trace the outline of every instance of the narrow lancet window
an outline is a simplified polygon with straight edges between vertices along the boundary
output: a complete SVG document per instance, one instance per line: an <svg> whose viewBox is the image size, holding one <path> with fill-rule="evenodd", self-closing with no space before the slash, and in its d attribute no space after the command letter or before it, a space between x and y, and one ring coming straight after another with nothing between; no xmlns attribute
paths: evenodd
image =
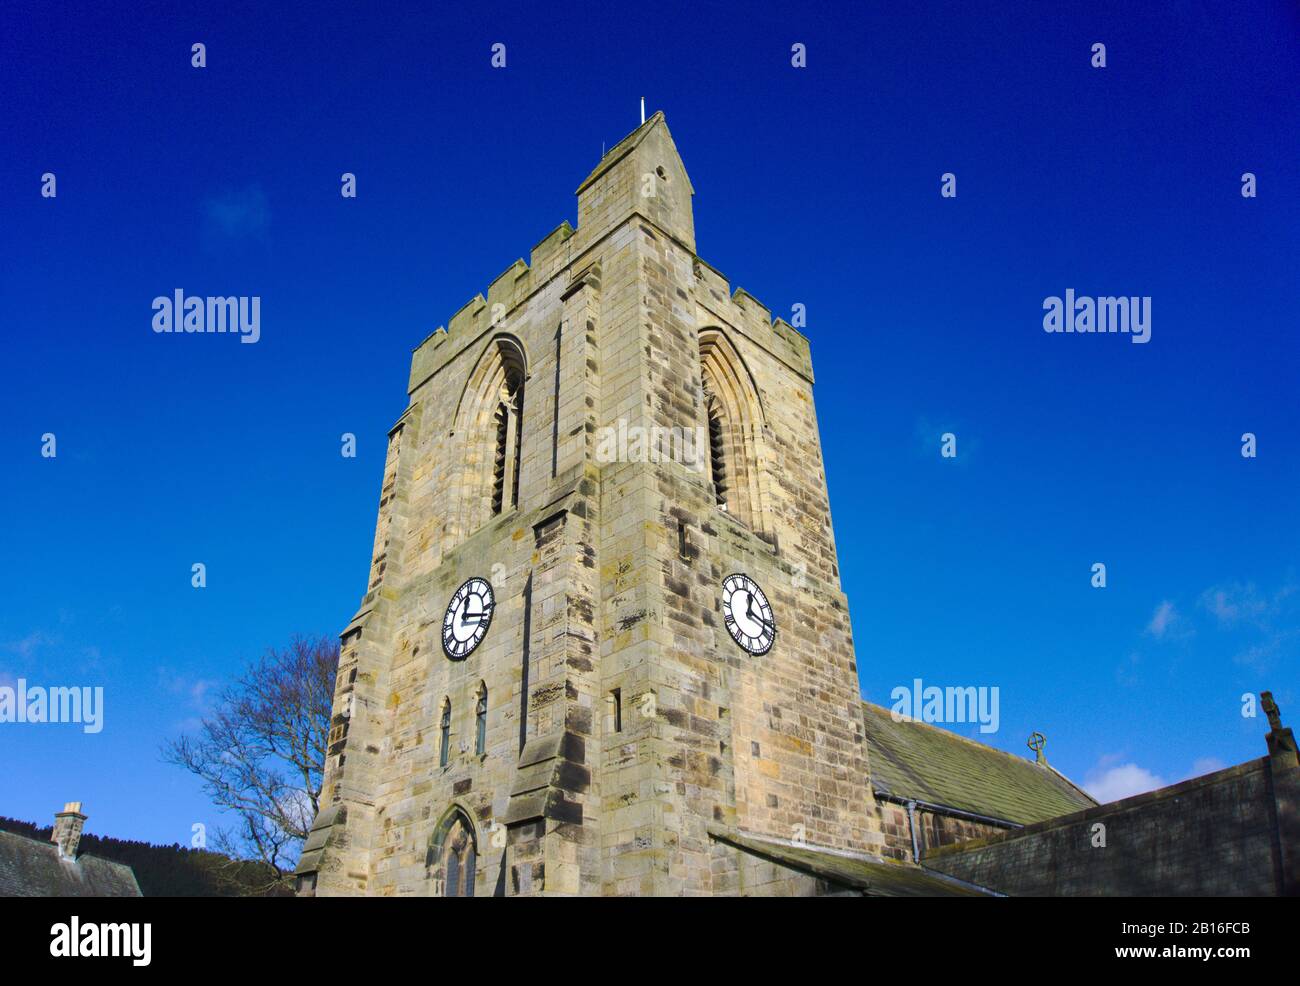
<svg viewBox="0 0 1300 986"><path fill-rule="evenodd" d="M476 754L482 756L486 751L487 710L488 704L487 691L484 686L480 691L476 707Z"/></svg>
<svg viewBox="0 0 1300 986"><path fill-rule="evenodd" d="M710 462L715 499L718 506L725 510L727 506L727 485L726 446L721 415L716 401L710 398L707 403Z"/></svg>
<svg viewBox="0 0 1300 986"><path fill-rule="evenodd" d="M503 403L498 406L495 416L496 435L493 468L492 509L493 516L502 512L508 448L509 432L509 414L507 406Z"/></svg>
<svg viewBox="0 0 1300 986"><path fill-rule="evenodd" d="M439 758L440 766L446 767L449 762L450 751L451 706L449 700L445 700L442 709L440 725L440 749Z"/></svg>

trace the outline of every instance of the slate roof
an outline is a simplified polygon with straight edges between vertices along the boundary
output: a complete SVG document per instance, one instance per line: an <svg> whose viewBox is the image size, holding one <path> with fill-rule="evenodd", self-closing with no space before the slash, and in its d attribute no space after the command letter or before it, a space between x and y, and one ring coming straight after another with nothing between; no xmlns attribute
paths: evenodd
<svg viewBox="0 0 1300 986"><path fill-rule="evenodd" d="M872 857L846 856L809 846L793 846L718 827L710 827L709 834L715 840L734 846L751 854L861 891L867 897L995 896L991 892L916 865Z"/></svg>
<svg viewBox="0 0 1300 986"><path fill-rule="evenodd" d="M863 702L872 789L900 800L914 800L1025 825L1088 808L1098 803L1057 771L922 722L907 719L895 722L889 709Z"/></svg>
<svg viewBox="0 0 1300 986"><path fill-rule="evenodd" d="M101 897L142 896L131 867L88 854L79 855L75 860L60 859L56 845L6 831L0 831L0 896L15 897Z"/></svg>

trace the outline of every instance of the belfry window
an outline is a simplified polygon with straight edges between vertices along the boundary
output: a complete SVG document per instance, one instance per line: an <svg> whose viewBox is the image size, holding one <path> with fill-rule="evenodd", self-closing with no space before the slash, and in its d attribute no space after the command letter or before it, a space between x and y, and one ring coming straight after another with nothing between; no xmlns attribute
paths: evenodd
<svg viewBox="0 0 1300 986"><path fill-rule="evenodd" d="M528 366L521 342L507 333L498 333L487 345L466 382L450 433L461 444L455 456L463 468L455 470L453 499L443 529L446 547L453 546L487 523L517 507L525 490L522 485L525 396Z"/></svg>
<svg viewBox="0 0 1300 986"><path fill-rule="evenodd" d="M498 407L494 417L496 430L495 448L493 466L492 512L495 515L501 513L503 505L506 465L508 456L509 414L506 404L502 403Z"/></svg>
<svg viewBox="0 0 1300 986"><path fill-rule="evenodd" d="M449 763L450 753L451 707L449 699L445 699L442 708L440 724L440 741L439 764L444 767Z"/></svg>
<svg viewBox="0 0 1300 986"><path fill-rule="evenodd" d="M513 382L511 394L513 401L514 416L513 451L514 459L512 473L511 500L511 506L517 506L519 498L520 479L522 460L524 386L521 374L516 373L512 375Z"/></svg>
<svg viewBox="0 0 1300 986"><path fill-rule="evenodd" d="M757 533L767 529L763 512L763 479L760 468L765 429L761 404L756 387L738 352L719 328L704 328L699 335L703 419L699 424L707 426L709 473L707 477L716 506Z"/></svg>
<svg viewBox="0 0 1300 986"><path fill-rule="evenodd" d="M520 473L522 462L522 437L523 429L522 414L524 391L522 373L512 369L507 375L501 400L494 415L495 431L495 447L493 465L492 514L500 514L506 506L513 507L518 504Z"/></svg>
<svg viewBox="0 0 1300 986"><path fill-rule="evenodd" d="M482 756L486 751L487 711L488 705L487 688L480 684L479 694L476 706L476 755Z"/></svg>
<svg viewBox="0 0 1300 986"><path fill-rule="evenodd" d="M709 457L713 489L716 503L722 510L727 510L727 477L725 441L721 411L717 400L706 393L706 408L708 419Z"/></svg>

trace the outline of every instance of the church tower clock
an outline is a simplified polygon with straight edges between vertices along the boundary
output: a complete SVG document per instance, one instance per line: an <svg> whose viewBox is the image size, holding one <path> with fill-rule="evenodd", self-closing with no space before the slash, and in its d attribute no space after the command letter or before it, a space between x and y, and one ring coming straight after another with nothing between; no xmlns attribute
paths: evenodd
<svg viewBox="0 0 1300 986"><path fill-rule="evenodd" d="M298 867L299 893L326 895L529 895L817 893L817 879L745 852L737 843L782 845L870 859L883 846L872 796L849 615L840 584L812 392L813 374L807 339L700 258L696 251L691 184L662 115L657 114L608 152L578 189L578 227L563 222L415 349L408 384L409 404L390 432L367 593L343 636L321 807Z"/></svg>

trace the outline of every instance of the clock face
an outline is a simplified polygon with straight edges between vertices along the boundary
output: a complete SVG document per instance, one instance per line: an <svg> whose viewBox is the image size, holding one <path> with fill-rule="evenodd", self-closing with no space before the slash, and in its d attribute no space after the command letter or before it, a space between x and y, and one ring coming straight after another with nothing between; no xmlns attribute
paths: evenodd
<svg viewBox="0 0 1300 986"><path fill-rule="evenodd" d="M762 655L770 650L775 640L776 626L773 612L767 597L759 586L747 576L742 574L731 574L723 582L723 615L728 631L738 644L753 655Z"/></svg>
<svg viewBox="0 0 1300 986"><path fill-rule="evenodd" d="M442 639L444 650L448 657L454 660L462 659L475 649L488 631L494 607L494 596L490 584L482 578L472 578L463 584L453 596L448 606L442 627Z"/></svg>

